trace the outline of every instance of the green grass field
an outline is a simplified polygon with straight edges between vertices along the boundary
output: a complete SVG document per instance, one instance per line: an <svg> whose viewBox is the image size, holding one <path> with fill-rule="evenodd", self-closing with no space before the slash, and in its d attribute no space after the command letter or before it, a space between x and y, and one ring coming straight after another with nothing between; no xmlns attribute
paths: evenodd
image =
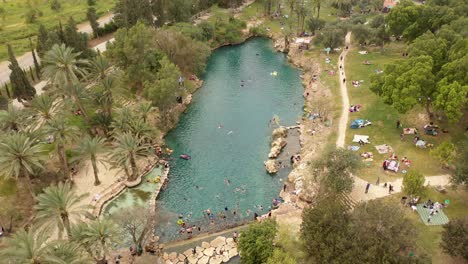
<svg viewBox="0 0 468 264"><path fill-rule="evenodd" d="M456 264L467 263L460 259L456 259L442 252L442 250L439 245L441 240L441 233L443 229L442 226L428 226L424 224L418 214L419 213L413 212L407 207L405 207L406 214L410 220L416 227L418 231L417 246L419 252L423 252L431 256L433 264ZM426 201L428 199L435 201L442 202L449 198L451 204L444 211L444 212L450 220L456 218L466 216L468 213L468 205L466 202L468 199L468 192L462 188L458 188L457 190L448 189L445 194L438 192L431 188L427 192L426 198L422 202ZM400 201L401 195L393 195L383 199L393 203L399 203Z"/></svg>
<svg viewBox="0 0 468 264"><path fill-rule="evenodd" d="M358 175L364 179L374 183L379 176L381 181L392 181L403 176L402 169L409 170L416 170L427 176L445 174L449 172L444 170L439 162L429 155L429 149L419 149L413 143L414 135L406 135L404 141L400 140L401 129L396 129L396 121L401 120L403 127L416 127L420 133L425 122L421 119L426 117L425 113L421 108L402 115L389 105L384 104L380 97L369 90L370 76L378 69L383 69L384 65L402 59L401 53L406 49L403 43L391 43L382 50L376 47L367 54L363 55L358 53L359 47L352 48L348 54L346 60L347 87L350 100L350 104L359 104L363 105L360 112L349 114L349 120L346 138L346 145L359 145L356 143L352 144L352 139L355 134L364 135L369 135L371 144L364 145L358 152L372 151L374 155L374 161L362 169ZM407 157L412 163L410 168L400 164L400 172L396 174L389 172L384 172L381 167L382 161L391 154L379 154L373 146L382 144L390 144L399 158ZM443 141L451 140L462 134L461 128L453 124L437 123L440 127L449 129L449 134L440 134L436 137L424 135L420 137L436 146ZM368 119L373 122L371 126L359 129L349 129L350 122L357 118ZM355 87L350 83L354 80L364 80L361 86ZM369 61L373 65L363 65L364 60Z"/></svg>
<svg viewBox="0 0 468 264"><path fill-rule="evenodd" d="M7 55L6 42L12 45L17 56L19 56L30 50L28 37L35 37L37 33L40 24L46 25L47 30L57 26L59 22L65 23L71 15L77 23L86 21L87 4L87 0L77 0L73 1L65 0L61 0L61 10L58 12L51 10L49 0L7 0L0 2L0 9L4 10L3 17L0 13L0 61L7 59ZM116 0L99 0L94 7L99 17L113 8ZM36 10L37 18L35 22L31 24L26 23L25 14L31 10Z"/></svg>

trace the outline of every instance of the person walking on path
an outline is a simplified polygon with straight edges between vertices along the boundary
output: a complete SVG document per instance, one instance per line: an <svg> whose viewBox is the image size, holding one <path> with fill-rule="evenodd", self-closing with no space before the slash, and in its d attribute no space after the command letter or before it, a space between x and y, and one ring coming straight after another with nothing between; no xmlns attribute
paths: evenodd
<svg viewBox="0 0 468 264"><path fill-rule="evenodd" d="M399 129L401 125L401 124L400 120L397 120L396 124L396 128Z"/></svg>
<svg viewBox="0 0 468 264"><path fill-rule="evenodd" d="M367 183L365 190L366 195L367 194L369 190L370 187L370 183Z"/></svg>

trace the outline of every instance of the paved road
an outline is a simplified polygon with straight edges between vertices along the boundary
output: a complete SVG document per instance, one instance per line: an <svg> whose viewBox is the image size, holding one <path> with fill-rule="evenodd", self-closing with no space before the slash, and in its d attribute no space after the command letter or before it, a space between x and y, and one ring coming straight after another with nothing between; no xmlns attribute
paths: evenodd
<svg viewBox="0 0 468 264"><path fill-rule="evenodd" d="M9 82L9 77L11 72L9 68L9 61L2 61L0 64L0 86L3 86L4 83ZM23 68L28 69L29 67L34 65L32 56L31 51L20 56L17 56L18 64ZM80 32L89 33L93 32L89 24L89 23L83 23L76 26ZM103 25L111 21L113 17L113 14L108 14L98 19L99 25ZM101 42L98 46L103 44ZM103 52L102 48L99 49ZM104 51L105 49L105 43L104 46Z"/></svg>

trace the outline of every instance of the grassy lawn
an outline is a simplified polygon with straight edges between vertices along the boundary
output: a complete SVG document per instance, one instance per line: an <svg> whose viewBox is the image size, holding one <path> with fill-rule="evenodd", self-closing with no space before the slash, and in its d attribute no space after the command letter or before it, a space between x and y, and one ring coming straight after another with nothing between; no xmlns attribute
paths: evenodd
<svg viewBox="0 0 468 264"><path fill-rule="evenodd" d="M419 233L417 241L417 245L419 252L423 252L431 256L434 264L456 264L467 263L460 259L455 259L448 255L442 252L441 248L439 246L441 238L441 233L443 229L441 226L426 226L422 221L419 215L406 207L405 211L409 219L416 227ZM468 215L468 205L466 202L468 199L468 192L461 188L454 190L450 189L445 193L438 192L431 188L428 191L425 200L430 199L433 201L443 202L446 198L450 200L450 205L444 211L448 218L452 219ZM388 197L384 198L390 202L399 204L401 195L393 195Z"/></svg>
<svg viewBox="0 0 468 264"><path fill-rule="evenodd" d="M375 48L365 55L358 54L359 47L352 48L347 56L346 62L347 86L351 104L359 104L363 106L360 112L349 114L349 120L346 138L346 145L359 145L351 142L354 134L369 135L371 143L361 148L358 153L370 151L374 153L374 161L370 164L366 164L358 175L364 179L374 183L379 176L382 181L392 181L397 177L403 177L402 170L416 170L427 176L445 174L449 172L443 170L440 163L429 155L429 149L419 149L413 143L414 135L406 135L404 141L400 140L401 129L396 128L396 120L401 120L403 127L416 127L421 133L426 117L422 109L417 109L406 114L402 115L389 105L384 104L380 97L369 90L370 76L378 69L383 69L383 65L402 59L401 53L406 49L402 43L392 43L383 49ZM381 167L382 161L391 154L379 154L373 146L381 144L389 144L400 159L406 156L412 163L410 169L400 163L400 172L396 174L389 172L384 172ZM443 123L436 123L441 127L449 129L450 134L440 134L436 137L420 135L421 138L436 146L443 141L454 139L462 133L461 127ZM359 129L350 129L349 126L352 121L359 118L372 120L372 126ZM364 80L360 87L355 87L350 83L354 80ZM363 65L364 60L370 61L374 65Z"/></svg>
<svg viewBox="0 0 468 264"><path fill-rule="evenodd" d="M7 50L5 44L10 43L14 48L16 55L19 56L30 50L28 37L34 37L37 33L40 24L46 25L47 30L57 26L60 20L64 25L71 15L77 22L86 21L87 4L87 0L65 1L60 1L62 9L58 12L51 10L49 1L31 0L8 0L0 2L0 7L4 10L4 17L0 16L0 60L5 60L7 57ZM99 17L115 6L114 5L117 0L99 0L94 7ZM25 14L30 10L36 10L37 18L35 23L29 24L26 23Z"/></svg>

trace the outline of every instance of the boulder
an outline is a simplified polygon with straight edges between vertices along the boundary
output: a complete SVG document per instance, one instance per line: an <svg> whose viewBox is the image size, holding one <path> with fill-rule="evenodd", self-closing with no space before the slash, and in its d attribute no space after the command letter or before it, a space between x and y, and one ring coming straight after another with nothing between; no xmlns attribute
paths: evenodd
<svg viewBox="0 0 468 264"><path fill-rule="evenodd" d="M274 141L275 139L279 138L283 138L287 137L288 130L286 130L288 129L284 127L280 127L275 129L274 129L272 133L272 137Z"/></svg>
<svg viewBox="0 0 468 264"><path fill-rule="evenodd" d="M215 247L214 248L222 246L226 244L226 238L222 236L219 236L216 238L210 243L211 247Z"/></svg>
<svg viewBox="0 0 468 264"><path fill-rule="evenodd" d="M177 253L175 252L173 252L169 254L169 258L172 262L173 261L177 259Z"/></svg>
<svg viewBox="0 0 468 264"><path fill-rule="evenodd" d="M226 253L227 254L223 254L223 263L225 263L229 262L230 259L228 254Z"/></svg>
<svg viewBox="0 0 468 264"><path fill-rule="evenodd" d="M283 138L277 138L279 139L275 139L271 144L271 148L270 152L268 156L270 158L276 158L281 152L284 147L287 143L285 139Z"/></svg>
<svg viewBox="0 0 468 264"><path fill-rule="evenodd" d="M198 264L207 264L209 261L210 257L206 256L202 257L202 258L198 260Z"/></svg>
<svg viewBox="0 0 468 264"><path fill-rule="evenodd" d="M229 250L228 254L229 258L232 258L238 255L238 253L237 248L232 248L234 249Z"/></svg>
<svg viewBox="0 0 468 264"><path fill-rule="evenodd" d="M182 253L187 257L194 255L192 253L192 249L188 249Z"/></svg>
<svg viewBox="0 0 468 264"><path fill-rule="evenodd" d="M190 256L187 258L190 264L196 264L198 260L199 259L193 256Z"/></svg>
<svg viewBox="0 0 468 264"><path fill-rule="evenodd" d="M270 174L274 174L274 173L278 172L279 167L275 160L274 159L270 159L264 162L266 171Z"/></svg>
<svg viewBox="0 0 468 264"><path fill-rule="evenodd" d="M205 248L197 246L196 248L196 252L203 252L203 251Z"/></svg>
<svg viewBox="0 0 468 264"><path fill-rule="evenodd" d="M178 260L182 262L184 262L186 258L186 256L182 254L179 254L178 256Z"/></svg>
<svg viewBox="0 0 468 264"><path fill-rule="evenodd" d="M202 243L202 248L206 249L207 248L211 247L209 243L204 241Z"/></svg>
<svg viewBox="0 0 468 264"><path fill-rule="evenodd" d="M209 256L209 257L213 256L214 252L215 252L215 248L211 247L206 249L203 251L203 253L205 256Z"/></svg>
<svg viewBox="0 0 468 264"><path fill-rule="evenodd" d="M168 253L164 252L163 255L163 260L168 260L169 258L169 257Z"/></svg>
<svg viewBox="0 0 468 264"><path fill-rule="evenodd" d="M215 256L211 258L210 257L209 264L218 264L222 263L223 259L223 256L217 255Z"/></svg>
<svg viewBox="0 0 468 264"><path fill-rule="evenodd" d="M227 244L231 243L235 243L234 242L233 238L229 237L231 238L227 238L226 241Z"/></svg>

